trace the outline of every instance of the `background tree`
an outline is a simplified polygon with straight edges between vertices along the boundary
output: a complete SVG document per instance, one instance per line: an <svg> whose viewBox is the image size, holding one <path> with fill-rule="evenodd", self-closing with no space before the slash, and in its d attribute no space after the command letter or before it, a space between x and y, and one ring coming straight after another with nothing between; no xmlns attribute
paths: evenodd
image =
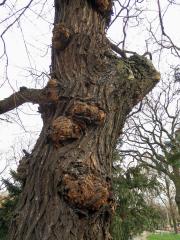
<svg viewBox="0 0 180 240"><path fill-rule="evenodd" d="M126 149L122 149L122 154L130 156L140 162L151 168L156 170L159 174L163 173L170 179L172 180L175 186L176 191L176 195L175 199L179 210L180 210L180 163L179 159L180 153L179 149L180 145L179 138L179 121L180 117L179 98L179 83L176 81L170 81L162 83L161 87L144 100L144 104L141 109L141 114L132 116L128 121L126 130L124 132L124 140L123 140L126 144Z"/></svg>
<svg viewBox="0 0 180 240"><path fill-rule="evenodd" d="M168 201L169 212L170 214L169 213L170 219L170 225L172 220L172 222L173 228L175 233L177 234L178 232L177 225L177 221L176 206L174 204L174 194L171 193L172 186L171 182L167 177L166 175L164 178L165 186L164 191L167 197Z"/></svg>
<svg viewBox="0 0 180 240"><path fill-rule="evenodd" d="M115 196L116 196L117 208L116 213L113 220L112 229L112 233L113 239L122 240L127 240L145 231L151 231L160 227L162 228L166 223L166 215L165 218L159 207L157 207L154 202L149 202L149 196L159 188L159 184L154 176L149 177L146 173L147 173L142 165L137 165L131 166L126 164L126 167L123 167L123 159L121 159L119 154L119 156L114 163L115 168L113 176Z"/></svg>
<svg viewBox="0 0 180 240"><path fill-rule="evenodd" d="M43 127L33 151L22 159L18 168L18 175L23 183L23 190L13 218L9 239L22 239L27 240L44 239L110 239L109 228L114 204L111 191L111 184L112 152L118 138L127 115L131 110L155 85L159 81L160 76L153 66L151 62L144 57L136 54L129 58L120 50L121 58L112 53L110 41L106 39L106 29L109 23L112 12L112 1L83 1L79 0L69 1L56 0L54 4L55 10L54 25L52 41L52 53L50 73L50 80L43 89L31 89L24 87L6 99L0 101L0 113L3 114L28 102L39 105L39 109L43 122ZM29 1L28 5L24 7L19 16L6 29L19 20L25 9L29 8L33 1ZM1 38L5 35L3 31Z"/></svg>
<svg viewBox="0 0 180 240"><path fill-rule="evenodd" d="M14 211L15 208L19 199L20 194L22 189L22 184L18 177L17 173L13 171L11 171L11 180L7 180L3 179L3 182L6 187L7 191L6 193L0 201L0 239L2 240L6 240L7 238L9 227L13 217Z"/></svg>
<svg viewBox="0 0 180 240"><path fill-rule="evenodd" d="M173 182L167 177L167 175L158 172L157 170L150 168L143 164L145 168L146 173L144 172L145 175L150 177L150 178L154 177L158 183L158 187L157 187L147 194L148 203L153 205L155 199L156 205L158 202L159 207L165 214L164 218L168 217L167 218L166 226L168 227L169 226L173 227L174 233L178 233L177 227L177 223L179 218L178 212L177 205L175 202L175 190Z"/></svg>

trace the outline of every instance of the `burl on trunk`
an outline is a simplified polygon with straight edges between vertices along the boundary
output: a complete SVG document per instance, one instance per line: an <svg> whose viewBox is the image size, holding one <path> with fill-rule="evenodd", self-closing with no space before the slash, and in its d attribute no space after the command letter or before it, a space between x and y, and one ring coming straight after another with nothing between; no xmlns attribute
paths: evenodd
<svg viewBox="0 0 180 240"><path fill-rule="evenodd" d="M10 229L10 240L103 240L111 239L109 228L112 215L115 209L115 203L111 185L112 151L120 134L127 115L132 109L155 85L161 77L150 61L140 55L134 55L129 58L119 57L111 51L105 32L106 27L110 19L113 4L111 0L55 0L55 16L52 40L52 48L51 79L44 89L29 89L22 87L19 92L0 102L0 113L6 112L26 102L37 103L43 120L43 128L32 153L21 160L18 169L18 173L24 184L23 190Z"/></svg>

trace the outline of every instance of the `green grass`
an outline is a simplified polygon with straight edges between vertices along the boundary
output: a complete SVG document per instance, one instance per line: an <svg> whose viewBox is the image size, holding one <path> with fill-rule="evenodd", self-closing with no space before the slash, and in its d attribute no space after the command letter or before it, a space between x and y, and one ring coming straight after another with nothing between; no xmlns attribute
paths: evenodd
<svg viewBox="0 0 180 240"><path fill-rule="evenodd" d="M146 239L151 240L180 240L180 234L167 233L163 233L161 234L152 234Z"/></svg>

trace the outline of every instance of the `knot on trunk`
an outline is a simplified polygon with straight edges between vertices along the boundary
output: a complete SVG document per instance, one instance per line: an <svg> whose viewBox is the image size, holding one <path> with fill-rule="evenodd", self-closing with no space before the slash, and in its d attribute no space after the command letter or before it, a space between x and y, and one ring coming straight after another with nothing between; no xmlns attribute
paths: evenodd
<svg viewBox="0 0 180 240"><path fill-rule="evenodd" d="M117 88L120 89L124 85L123 89L126 89L124 93L129 93L128 98L128 104L131 109L135 105L143 99L147 93L151 91L153 87L157 84L160 79L160 73L156 70L151 61L146 58L146 57L138 55L139 54L134 54L134 55L127 59L118 59L117 64L117 75L118 73L117 80ZM122 95L118 95L115 90L115 95L116 99L121 99Z"/></svg>
<svg viewBox="0 0 180 240"><path fill-rule="evenodd" d="M54 27L53 32L52 43L52 47L57 50L64 50L67 46L69 43L71 39L72 33L72 31L63 24L62 23L60 24L56 24Z"/></svg>
<svg viewBox="0 0 180 240"><path fill-rule="evenodd" d="M106 19L106 25L108 25L110 21L112 13L114 12L112 11L113 1L111 0L88 0L97 11Z"/></svg>
<svg viewBox="0 0 180 240"><path fill-rule="evenodd" d="M102 13L109 11L111 11L112 5L112 0L95 0L95 4L97 5L98 10Z"/></svg>
<svg viewBox="0 0 180 240"><path fill-rule="evenodd" d="M82 174L78 176L77 176L73 174L65 174L62 179L63 193L64 198L68 201L71 205L80 209L95 211L99 210L100 208L104 206L108 206L110 201L109 200L110 195L109 190L109 185L106 181L99 177L91 173L87 174Z"/></svg>
<svg viewBox="0 0 180 240"><path fill-rule="evenodd" d="M57 145L62 142L64 141L78 139L80 136L82 131L80 126L73 121L73 120L69 118L64 116L59 116L61 117L56 118L52 123L50 127L49 134L50 139Z"/></svg>
<svg viewBox="0 0 180 240"><path fill-rule="evenodd" d="M57 102L59 100L59 96L58 91L59 93L58 85L58 81L55 79L50 79L47 84L46 89L46 94L48 99L52 102Z"/></svg>
<svg viewBox="0 0 180 240"><path fill-rule="evenodd" d="M72 105L69 111L69 114L73 116L76 119L80 119L85 122L89 124L92 124L99 125L103 123L105 119L106 115L106 113L101 109L97 106L93 104L89 104L84 102L76 101L78 102L74 102L73 107Z"/></svg>
<svg viewBox="0 0 180 240"><path fill-rule="evenodd" d="M129 64L133 73L135 78L138 79L144 79L144 81L147 81L149 77L152 81L153 81L157 83L160 79L160 73L156 70L151 61L146 58L146 57L138 55L139 54L135 54L129 58Z"/></svg>
<svg viewBox="0 0 180 240"><path fill-rule="evenodd" d="M160 74L154 67L151 61L144 57L137 54L136 54L132 56L131 56L129 60L131 69L133 73L134 77L136 81L135 80L136 87L135 85L136 90L134 92L133 98L134 102L133 103L134 105L141 101L144 97L152 88L160 79ZM153 82L154 83L150 85L149 82Z"/></svg>

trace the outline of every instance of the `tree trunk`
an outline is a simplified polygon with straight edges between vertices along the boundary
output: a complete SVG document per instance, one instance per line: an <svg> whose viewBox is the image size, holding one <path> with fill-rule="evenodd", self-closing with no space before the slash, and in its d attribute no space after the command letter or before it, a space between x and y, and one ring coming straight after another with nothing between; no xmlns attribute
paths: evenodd
<svg viewBox="0 0 180 240"><path fill-rule="evenodd" d="M180 174L179 177L175 177L176 180L174 181L175 187L175 192L176 190L175 196L176 206L177 204L179 214L180 216Z"/></svg>
<svg viewBox="0 0 180 240"><path fill-rule="evenodd" d="M180 183L176 183L176 193L175 200L178 208L178 212L180 216Z"/></svg>
<svg viewBox="0 0 180 240"><path fill-rule="evenodd" d="M159 74L147 59L138 55L134 55L130 58L119 58L110 50L109 43L105 35L105 29L108 23L111 12L112 5L111 1L55 0L55 18L52 42L52 64L51 79L48 84L45 93L50 102L41 103L39 108L43 121L42 131L31 155L23 158L18 168L18 173L24 184L23 191L10 228L10 240L76 240L86 239L91 240L111 239L109 232L111 218L115 208L115 204L112 192L111 185L112 151L120 134L127 115L131 110L155 85L159 79Z"/></svg>
<svg viewBox="0 0 180 240"><path fill-rule="evenodd" d="M173 168L172 180L174 184L175 188L175 200L178 210L179 216L180 214L180 170L179 166L174 165L172 168Z"/></svg>
<svg viewBox="0 0 180 240"><path fill-rule="evenodd" d="M170 192L170 184L169 180L165 177L165 181L167 193L168 201L169 201L169 205L170 215L172 220L174 231L177 235L178 232L177 225L177 223L174 210L173 204Z"/></svg>

